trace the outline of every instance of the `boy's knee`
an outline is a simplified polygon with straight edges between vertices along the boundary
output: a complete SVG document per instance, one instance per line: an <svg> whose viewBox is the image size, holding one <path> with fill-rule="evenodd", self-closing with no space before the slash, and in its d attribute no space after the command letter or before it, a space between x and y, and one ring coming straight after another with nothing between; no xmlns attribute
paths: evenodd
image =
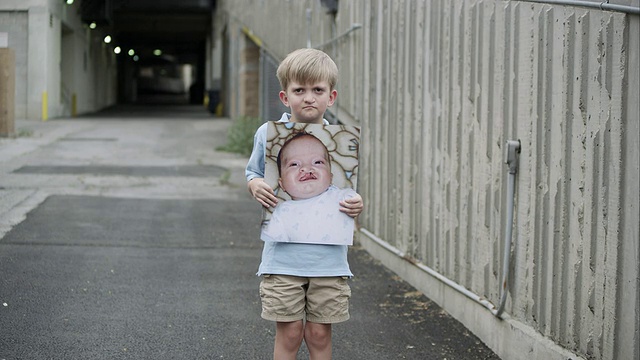
<svg viewBox="0 0 640 360"><path fill-rule="evenodd" d="M296 322L286 323L279 323L277 330L283 341L284 341L288 344L293 344L300 343L304 334L304 326L301 320Z"/></svg>
<svg viewBox="0 0 640 360"><path fill-rule="evenodd" d="M331 324L322 324L308 323L304 330L305 334L305 342L309 343L310 342L316 345L322 346L331 343Z"/></svg>

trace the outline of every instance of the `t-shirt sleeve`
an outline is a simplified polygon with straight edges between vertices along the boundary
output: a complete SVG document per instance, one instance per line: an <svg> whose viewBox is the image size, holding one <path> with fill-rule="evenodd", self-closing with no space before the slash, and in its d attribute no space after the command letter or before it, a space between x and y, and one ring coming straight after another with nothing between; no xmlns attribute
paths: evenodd
<svg viewBox="0 0 640 360"><path fill-rule="evenodd" d="M264 178L265 168L265 153L267 124L265 123L259 127L254 136L254 140L253 149L246 167L245 172L246 180L249 181L254 178Z"/></svg>

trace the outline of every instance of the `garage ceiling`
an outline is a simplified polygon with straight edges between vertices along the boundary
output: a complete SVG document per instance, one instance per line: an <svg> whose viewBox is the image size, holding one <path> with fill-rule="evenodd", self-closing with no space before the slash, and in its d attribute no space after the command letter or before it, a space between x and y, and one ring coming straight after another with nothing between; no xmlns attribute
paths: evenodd
<svg viewBox="0 0 640 360"><path fill-rule="evenodd" d="M81 7L83 20L88 23L93 21L111 27L113 36L121 46L135 49L137 53L150 52L157 48L162 49L164 53L174 54L178 56L195 54L202 51L204 42L211 29L212 12L215 7L215 0L82 0Z"/></svg>

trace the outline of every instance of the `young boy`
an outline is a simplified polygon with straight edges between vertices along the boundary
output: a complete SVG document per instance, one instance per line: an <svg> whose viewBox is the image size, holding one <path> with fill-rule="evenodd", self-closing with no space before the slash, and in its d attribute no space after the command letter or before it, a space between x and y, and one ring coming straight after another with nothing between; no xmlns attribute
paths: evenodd
<svg viewBox="0 0 640 360"><path fill-rule="evenodd" d="M350 290L345 278L353 276L347 264L347 245L334 245L264 242L262 259L258 272L263 278L260 288L262 303L262 317L276 322L276 332L274 350L274 360L295 359L303 338L313 359L331 359L331 324L349 319L348 306ZM338 74L337 66L327 54L315 49L299 49L289 54L278 67L277 76L281 84L280 99L291 110L291 114L285 113L279 121L319 124L329 124L323 117L327 107L333 105L337 96L336 86ZM254 139L254 147L246 169L246 176L250 193L264 207L276 207L277 199L272 189L264 180L264 171L267 124L263 124L256 132ZM341 211L354 218L363 210L362 197L357 196L340 202Z"/></svg>
<svg viewBox="0 0 640 360"><path fill-rule="evenodd" d="M323 142L310 133L301 132L295 134L284 143L277 156L280 189L284 190L293 200L280 202L273 212L271 219L263 226L261 238L265 241L322 244L335 245L353 245L354 219L339 211L339 202L358 195L352 188L340 189L332 184L331 163L328 150Z"/></svg>

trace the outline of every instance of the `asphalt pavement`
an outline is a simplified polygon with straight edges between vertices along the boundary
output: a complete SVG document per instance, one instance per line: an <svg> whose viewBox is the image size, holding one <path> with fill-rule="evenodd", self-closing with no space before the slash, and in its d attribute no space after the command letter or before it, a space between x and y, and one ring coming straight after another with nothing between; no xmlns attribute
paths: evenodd
<svg viewBox="0 0 640 360"><path fill-rule="evenodd" d="M45 121L16 120L16 138L0 139L0 360L27 359L271 359L275 324L261 319L257 272L262 244L259 238L260 207L247 193L243 173L247 158L217 150L226 143L231 119L214 117L200 106L146 106L122 106L89 116ZM496 355L462 325L426 297L377 262L356 244L349 251L352 273L351 320L333 327L334 359L499 359ZM304 345L298 359L309 358Z"/></svg>

